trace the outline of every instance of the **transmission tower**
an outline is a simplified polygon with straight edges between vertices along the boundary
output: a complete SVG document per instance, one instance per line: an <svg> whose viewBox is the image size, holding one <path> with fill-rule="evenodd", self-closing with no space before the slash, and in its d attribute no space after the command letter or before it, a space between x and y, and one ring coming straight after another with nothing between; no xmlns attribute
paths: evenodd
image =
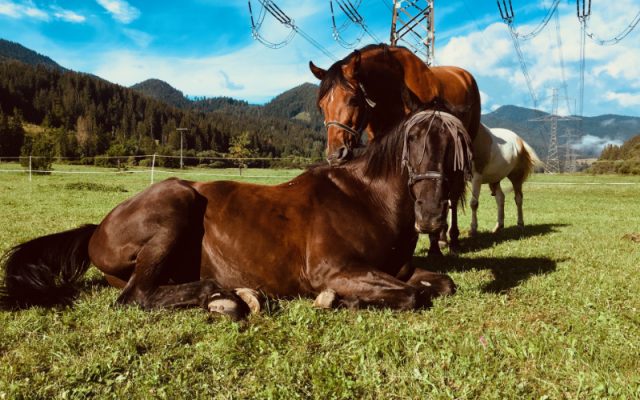
<svg viewBox="0 0 640 400"><path fill-rule="evenodd" d="M576 161L577 157L574 147L573 148L574 143L573 134L572 130L567 128L563 137L565 140L565 144L562 146L564 150L564 172L572 173L577 171L576 165Z"/></svg>
<svg viewBox="0 0 640 400"><path fill-rule="evenodd" d="M561 117L557 115L558 111L558 89L554 87L552 97L552 109L550 114L544 117L529 120L534 121L550 122L550 135L548 151L545 166L545 173L559 173L560 171L558 152L558 135L557 133L558 121L576 120L578 118L572 117Z"/></svg>
<svg viewBox="0 0 640 400"><path fill-rule="evenodd" d="M434 0L394 0L392 15L390 42L391 46L396 46L400 40L417 54L422 55L427 65L432 65L435 61L435 37L434 14Z"/></svg>

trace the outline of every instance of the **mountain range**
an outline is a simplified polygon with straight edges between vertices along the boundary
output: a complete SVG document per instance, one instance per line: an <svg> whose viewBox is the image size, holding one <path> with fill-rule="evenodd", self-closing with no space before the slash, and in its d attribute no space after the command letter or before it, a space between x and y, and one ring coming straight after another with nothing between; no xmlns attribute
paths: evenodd
<svg viewBox="0 0 640 400"><path fill-rule="evenodd" d="M135 92L182 110L204 113L227 114L250 118L268 118L284 120L299 124L320 134L323 129L323 118L316 105L318 85L306 83L281 93L264 105L249 104L248 102L227 97L197 98L189 98L168 83L157 79L149 79L129 87ZM580 121L557 121L558 142L562 144L566 142L565 136L569 130L574 132L573 145L580 157L590 157L597 156L606 143L619 144L640 132L640 117L634 117L608 114L594 117L585 117ZM506 105L482 116L482 122L491 127L511 128L533 146L540 156L547 154L550 126L550 114L542 111L510 105ZM16 60L34 66L42 66L63 72L67 70L48 57L37 53L18 44L0 39L0 62L4 60ZM578 138L575 132L582 132Z"/></svg>

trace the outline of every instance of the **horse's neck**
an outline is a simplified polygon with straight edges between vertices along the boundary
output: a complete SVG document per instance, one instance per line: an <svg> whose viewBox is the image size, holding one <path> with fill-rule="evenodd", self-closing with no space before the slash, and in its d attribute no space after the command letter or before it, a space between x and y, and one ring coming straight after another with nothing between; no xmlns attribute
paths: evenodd
<svg viewBox="0 0 640 400"><path fill-rule="evenodd" d="M439 89L439 81L431 69L419 58L415 54L404 48L395 48L391 51L393 55L403 67L404 82L408 89L420 98L421 101L426 102L441 95Z"/></svg>

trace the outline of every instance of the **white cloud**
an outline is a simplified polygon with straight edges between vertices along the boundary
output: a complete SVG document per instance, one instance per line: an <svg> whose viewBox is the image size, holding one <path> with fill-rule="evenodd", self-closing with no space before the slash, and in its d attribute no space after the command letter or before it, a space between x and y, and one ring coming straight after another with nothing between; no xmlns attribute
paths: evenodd
<svg viewBox="0 0 640 400"><path fill-rule="evenodd" d="M21 16L21 12L19 7L17 4L5 1L0 1L0 15L4 15L13 18L18 18Z"/></svg>
<svg viewBox="0 0 640 400"><path fill-rule="evenodd" d="M39 8L32 2L24 2L20 3L0 0L0 15L8 16L15 19L28 18L44 21L50 21L52 18L58 20L74 23L83 23L86 19L85 17L73 11L63 9L56 6L51 6L49 11Z"/></svg>
<svg viewBox="0 0 640 400"><path fill-rule="evenodd" d="M12 18L19 19L25 17L41 20L49 20L49 15L44 11L36 7L30 2L26 3L20 3L8 1L0 1L0 15L4 15Z"/></svg>
<svg viewBox="0 0 640 400"><path fill-rule="evenodd" d="M620 146L623 142L620 140L615 140L608 137L603 138L590 135L585 135L580 138L580 142L571 145L571 147L583 154L596 154L600 153L605 146L609 144Z"/></svg>
<svg viewBox="0 0 640 400"><path fill-rule="evenodd" d="M304 82L314 80L305 63L292 61L278 52L258 44L253 44L249 47L222 55L206 56L200 58L168 57L161 55L150 55L139 52L121 51L106 53L98 60L99 64L91 72L110 81L128 86L150 78L162 79L189 96L227 96L244 99L253 102L263 102L280 93ZM256 70L256 60L260 61L260 70Z"/></svg>
<svg viewBox="0 0 640 400"><path fill-rule="evenodd" d="M608 91L605 95L606 99L617 102L619 104L624 107L629 107L636 106L640 105L640 93L629 93Z"/></svg>
<svg viewBox="0 0 640 400"><path fill-rule="evenodd" d="M49 19L49 15L44 11L39 9L34 6L25 6L23 11L25 15L32 18L44 20L48 20Z"/></svg>
<svg viewBox="0 0 640 400"><path fill-rule="evenodd" d="M53 14L56 18L67 22L76 23L82 23L86 21L86 18L82 15L70 10L60 9L62 8L53 7Z"/></svg>
<svg viewBox="0 0 640 400"><path fill-rule="evenodd" d="M127 29L123 29L123 33L128 37L138 46L144 48L148 47L153 40L153 36L145 32L137 30L131 29Z"/></svg>
<svg viewBox="0 0 640 400"><path fill-rule="evenodd" d="M97 3L110 13L114 19L125 24L132 22L140 16L140 11L136 8L131 5L125 0L97 0Z"/></svg>

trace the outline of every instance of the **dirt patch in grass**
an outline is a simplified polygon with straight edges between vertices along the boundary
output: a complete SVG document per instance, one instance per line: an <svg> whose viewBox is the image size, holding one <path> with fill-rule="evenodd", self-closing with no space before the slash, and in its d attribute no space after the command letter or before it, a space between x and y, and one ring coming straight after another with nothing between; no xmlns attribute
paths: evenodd
<svg viewBox="0 0 640 400"><path fill-rule="evenodd" d="M637 243L640 243L640 233L636 232L637 233L629 233L624 235L623 238Z"/></svg>
<svg viewBox="0 0 640 400"><path fill-rule="evenodd" d="M71 190L79 190L101 192L127 192L127 189L122 185L110 185L91 182L76 182L72 183L68 183L63 186L64 189Z"/></svg>

